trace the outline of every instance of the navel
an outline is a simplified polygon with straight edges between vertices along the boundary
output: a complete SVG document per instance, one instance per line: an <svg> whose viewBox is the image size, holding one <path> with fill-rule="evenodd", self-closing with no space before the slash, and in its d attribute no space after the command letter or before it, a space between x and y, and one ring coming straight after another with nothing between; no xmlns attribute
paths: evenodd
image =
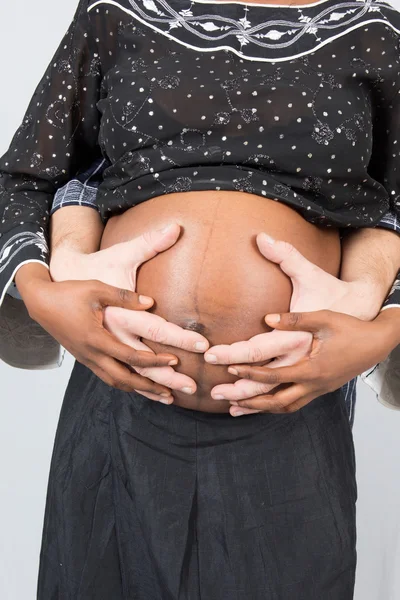
<svg viewBox="0 0 400 600"><path fill-rule="evenodd" d="M188 319L180 322L179 325L184 329L193 331L205 336L207 327L202 323L194 319Z"/></svg>

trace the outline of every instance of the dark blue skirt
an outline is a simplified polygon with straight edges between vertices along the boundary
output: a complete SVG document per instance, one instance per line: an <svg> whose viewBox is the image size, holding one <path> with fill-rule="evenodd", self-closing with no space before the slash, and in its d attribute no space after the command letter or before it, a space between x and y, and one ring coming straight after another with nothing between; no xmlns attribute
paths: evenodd
<svg viewBox="0 0 400 600"><path fill-rule="evenodd" d="M343 390L322 396L296 413L284 415L258 414L237 418L224 414L211 414L153 402L138 394L123 392L106 385L87 368L76 361L65 395L52 458L45 514L37 596L38 600L352 600L356 562L355 505L356 501L355 460L351 429Z"/></svg>

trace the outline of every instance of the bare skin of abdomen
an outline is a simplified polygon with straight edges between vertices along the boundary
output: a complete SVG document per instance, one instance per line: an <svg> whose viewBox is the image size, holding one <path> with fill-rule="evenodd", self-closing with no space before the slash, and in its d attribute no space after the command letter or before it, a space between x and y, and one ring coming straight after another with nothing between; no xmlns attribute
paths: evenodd
<svg viewBox="0 0 400 600"><path fill-rule="evenodd" d="M101 244L101 249L132 239L151 229L159 229L170 223L178 223L181 227L181 234L176 244L139 267L137 279L137 292L155 298L155 304L151 311L182 327L197 331L206 337L212 345L233 343L270 330L264 320L265 314L288 311L292 290L291 281L277 265L267 260L258 250L255 239L258 233L265 232L274 238L290 242L308 259L336 277L339 273L341 256L339 233L336 229L318 227L309 223L298 213L282 203L249 193L211 190L204 192L171 193L151 199L109 219L104 231ZM207 364L202 355L143 340L155 352L170 351L178 357L179 363L174 369L193 378L197 384L197 392L190 396L181 392L173 392L174 404L187 408L209 412L229 412L229 401L211 399L210 391L217 384L234 382L238 378L228 373L227 366Z"/></svg>

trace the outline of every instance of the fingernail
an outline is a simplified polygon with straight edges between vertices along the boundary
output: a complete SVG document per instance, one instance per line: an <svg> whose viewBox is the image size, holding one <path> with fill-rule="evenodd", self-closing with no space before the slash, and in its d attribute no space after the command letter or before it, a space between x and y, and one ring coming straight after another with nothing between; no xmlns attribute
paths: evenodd
<svg viewBox="0 0 400 600"><path fill-rule="evenodd" d="M205 351L208 347L207 343L203 342L196 342L194 346L194 347L196 350Z"/></svg>
<svg viewBox="0 0 400 600"><path fill-rule="evenodd" d="M164 233L166 233L172 226L172 224L169 224L165 226L158 231L163 234Z"/></svg>
<svg viewBox="0 0 400 600"><path fill-rule="evenodd" d="M171 360L168 364L170 366L172 366L178 364L178 360L176 359Z"/></svg>
<svg viewBox="0 0 400 600"><path fill-rule="evenodd" d="M240 411L236 412L234 412L233 415L235 417L241 416L245 414L244 412Z"/></svg>
<svg viewBox="0 0 400 600"><path fill-rule="evenodd" d="M235 375L239 375L239 372L237 371L238 370L232 367L229 367L228 370L228 372Z"/></svg>
<svg viewBox="0 0 400 600"><path fill-rule="evenodd" d="M160 394L161 396L165 397L169 397L172 395L168 392L164 392Z"/></svg>
<svg viewBox="0 0 400 600"><path fill-rule="evenodd" d="M232 406L239 406L238 401L231 400L230 403Z"/></svg>
<svg viewBox="0 0 400 600"><path fill-rule="evenodd" d="M162 398L159 401L159 402L167 405L171 404L173 399L172 398L170 395L169 398L164 398L166 399Z"/></svg>
<svg viewBox="0 0 400 600"><path fill-rule="evenodd" d="M279 322L280 320L280 314L269 314L271 315L267 315L265 318L268 322L275 323Z"/></svg>
<svg viewBox="0 0 400 600"><path fill-rule="evenodd" d="M211 354L206 354L205 357L206 362L211 363L217 363L217 357L215 355Z"/></svg>
<svg viewBox="0 0 400 600"><path fill-rule="evenodd" d="M181 391L186 394L193 394L194 392L193 388L188 387L185 387L181 388Z"/></svg>
<svg viewBox="0 0 400 600"><path fill-rule="evenodd" d="M211 396L214 397L212 398L218 400L222 400L226 398L224 396L220 394L216 394L216 395Z"/></svg>
<svg viewBox="0 0 400 600"><path fill-rule="evenodd" d="M153 299L149 297L143 295L139 295L139 302L142 304L148 304L153 302Z"/></svg>
<svg viewBox="0 0 400 600"><path fill-rule="evenodd" d="M265 233L263 233L264 238L267 242L268 244L272 245L274 244L276 240L267 234Z"/></svg>

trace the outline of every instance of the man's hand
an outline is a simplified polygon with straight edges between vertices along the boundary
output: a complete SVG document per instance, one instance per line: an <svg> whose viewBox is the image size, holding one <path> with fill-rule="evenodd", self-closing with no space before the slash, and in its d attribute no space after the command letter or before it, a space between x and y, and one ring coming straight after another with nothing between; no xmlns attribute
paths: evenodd
<svg viewBox="0 0 400 600"><path fill-rule="evenodd" d="M258 248L265 258L280 265L280 267L291 279L293 290L290 307L290 311L314 311L325 309L350 315L362 320L371 320L379 313L382 299L371 293L371 286L362 281L345 282L329 274L306 259L292 245L282 241L275 241L264 234L258 234L257 239ZM221 345L210 348L205 355L205 360L214 364L225 364L229 365L267 361L269 369L293 365L310 354L312 342L312 333L305 331L274 331L268 333L260 334L247 341L239 342L229 345ZM232 401L247 399L266 394L277 385L270 381L264 382L245 377L232 384L223 384L213 388L212 395L215 399L222 399L221 396ZM230 411L234 417L240 410L233 406ZM254 411L240 411L247 414Z"/></svg>
<svg viewBox="0 0 400 600"><path fill-rule="evenodd" d="M71 280L98 280L113 286L135 291L137 270L140 264L152 258L158 253L172 246L179 237L180 225L174 224L164 230L148 232L132 240L89 254L84 254L67 249L57 249L52 253L50 272L54 281ZM185 330L156 315L142 311L129 310L119 307L108 306L104 311L104 327L120 341L138 351L154 352L139 339L143 337L161 343L194 352L204 352L209 346L207 339L195 332ZM141 376L168 388L190 394L196 392L196 383L190 378L183 374L175 372L172 367L143 367L135 364L134 369ZM155 394L140 392L152 400L160 400ZM174 400L170 395L169 404Z"/></svg>

